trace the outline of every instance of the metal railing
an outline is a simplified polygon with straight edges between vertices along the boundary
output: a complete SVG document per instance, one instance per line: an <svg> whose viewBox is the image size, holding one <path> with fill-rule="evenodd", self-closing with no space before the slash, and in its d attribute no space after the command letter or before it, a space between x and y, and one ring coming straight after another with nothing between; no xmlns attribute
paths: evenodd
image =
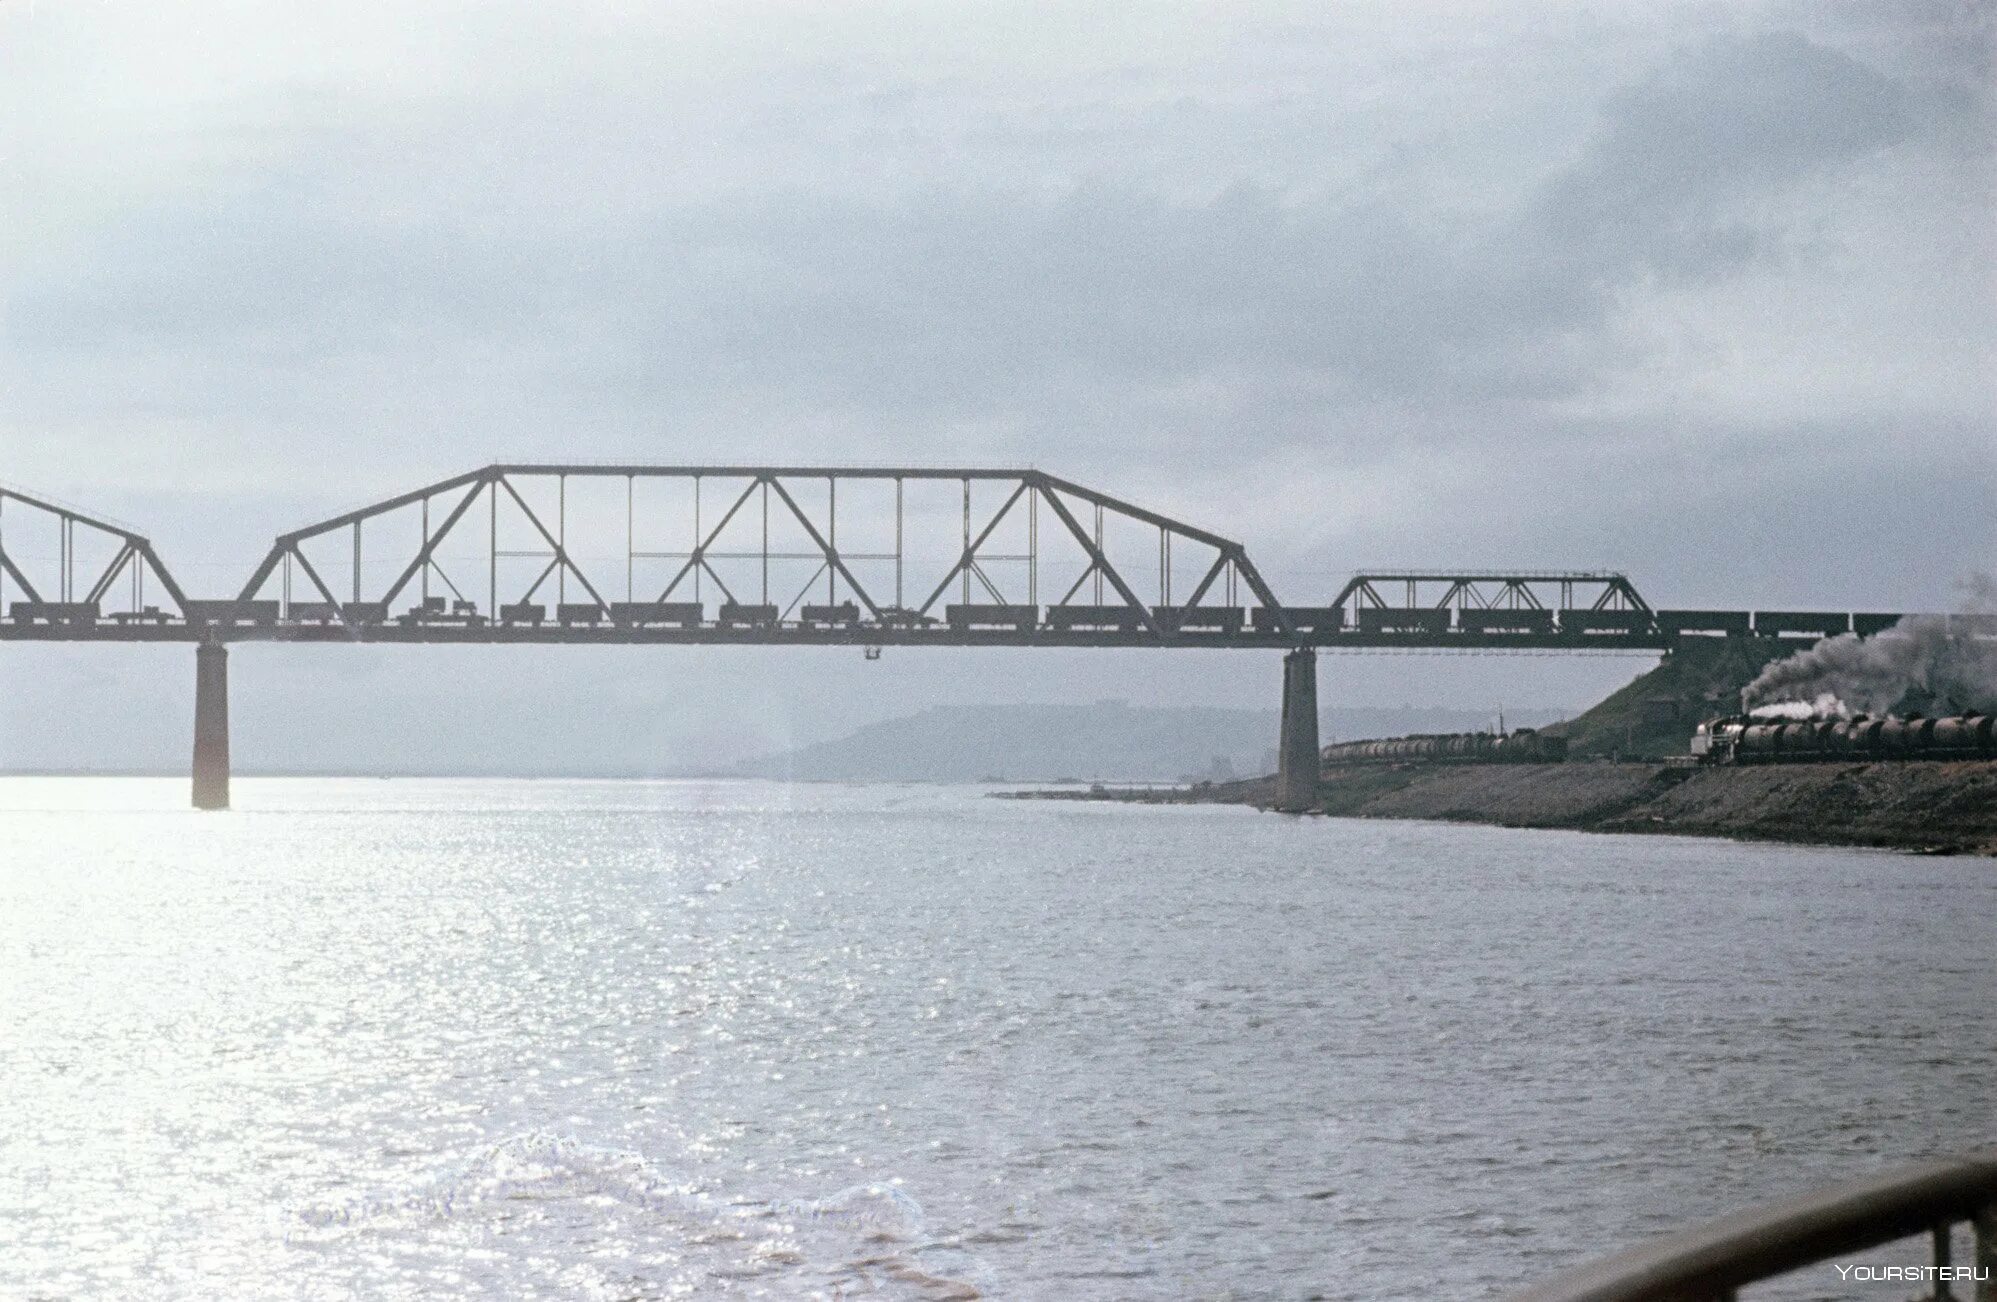
<svg viewBox="0 0 1997 1302"><path fill-rule="evenodd" d="M1760 1206L1590 1262L1513 1296L1513 1302L1733 1302L1740 1288L1836 1257L1925 1234L1931 1237L1933 1268L1891 1278L1887 1283L1919 1287L1939 1302L1951 1299L1997 1302L1997 1149L1955 1159L1917 1164ZM1959 1265L1952 1260L1952 1229L1965 1221L1974 1229L1973 1262ZM1859 1290L1879 1288L1876 1276Z"/></svg>

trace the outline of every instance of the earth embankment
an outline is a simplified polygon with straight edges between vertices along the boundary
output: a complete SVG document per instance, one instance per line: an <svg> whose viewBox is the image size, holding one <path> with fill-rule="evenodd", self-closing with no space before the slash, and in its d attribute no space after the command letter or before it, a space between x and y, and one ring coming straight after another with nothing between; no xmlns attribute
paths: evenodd
<svg viewBox="0 0 1997 1302"><path fill-rule="evenodd" d="M1859 845L1929 852L1997 855L1997 764L1989 761L1802 764L1712 767L1602 761L1528 765L1427 763L1326 766L1320 811L1334 816L1459 821L1526 827L1702 835L1805 843ZM1274 783L1265 779L1150 792L1109 789L1034 794L1157 802L1270 803Z"/></svg>

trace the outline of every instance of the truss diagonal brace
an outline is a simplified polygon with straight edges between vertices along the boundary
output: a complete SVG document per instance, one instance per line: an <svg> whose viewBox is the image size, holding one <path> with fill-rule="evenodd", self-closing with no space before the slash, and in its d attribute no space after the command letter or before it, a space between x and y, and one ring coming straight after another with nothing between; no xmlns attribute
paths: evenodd
<svg viewBox="0 0 1997 1302"><path fill-rule="evenodd" d="M339 602L300 548L295 543L290 550L292 557L298 562L305 574L326 601L332 604L337 611Z"/></svg>
<svg viewBox="0 0 1997 1302"><path fill-rule="evenodd" d="M583 573L571 560L560 542L553 536L507 479L501 475L495 482L506 489L551 548L556 562L572 572L599 606L607 608L608 604ZM475 488L473 493L465 499L438 533L439 540L478 493ZM414 569L413 565L404 575L397 588L407 582ZM426 547L418 562L427 561L431 547Z"/></svg>
<svg viewBox="0 0 1997 1302"><path fill-rule="evenodd" d="M1226 549L1238 575L1246 582L1262 606L1272 611L1280 629L1284 634L1293 636L1297 631L1286 609L1265 582L1240 544L1228 543Z"/></svg>
<svg viewBox="0 0 1997 1302"><path fill-rule="evenodd" d="M1179 607L1183 611L1191 611L1197 607L1200 600L1224 571L1230 559L1224 549L1216 558L1189 598Z"/></svg>
<svg viewBox="0 0 1997 1302"><path fill-rule="evenodd" d="M1055 492L1049 491L1042 494L1059 517L1090 556L1093 565L1109 579L1119 594L1137 613L1141 621L1150 632L1163 635L1152 613L1128 586Z"/></svg>
<svg viewBox="0 0 1997 1302"><path fill-rule="evenodd" d="M707 563L706 552L760 485L761 479L753 479L704 539L698 541L693 552L661 593L659 600L665 601L685 578L697 566L714 578L729 599L733 599L726 585Z"/></svg>
<svg viewBox="0 0 1997 1302"><path fill-rule="evenodd" d="M835 550L808 519L788 492L774 476L765 480L776 492L825 556L826 563L833 567L847 582L873 615L878 618L880 614L879 607L845 565Z"/></svg>
<svg viewBox="0 0 1997 1302"><path fill-rule="evenodd" d="M964 551L956 564L952 566L926 600L917 609L918 613L927 613L949 585L966 567L971 565L978 550L994 531L1028 488L1028 483L1023 479L1003 504Z"/></svg>
<svg viewBox="0 0 1997 1302"><path fill-rule="evenodd" d="M4 550L0 548L0 569L10 576L23 591L28 600L36 602L42 601L40 595L25 575L14 563Z"/></svg>
<svg viewBox="0 0 1997 1302"><path fill-rule="evenodd" d="M184 613L187 603L186 596L170 572L163 566L148 539L140 538L135 540L139 552L174 602Z"/></svg>
<svg viewBox="0 0 1997 1302"><path fill-rule="evenodd" d="M380 599L385 605L392 603L398 594L422 568L429 563L436 547L462 517L476 498L487 486L485 482L475 482L438 529L425 540L417 555Z"/></svg>
<svg viewBox="0 0 1997 1302"><path fill-rule="evenodd" d="M93 603L100 601L104 596L125 566L134 556L136 548L127 538L87 593L86 600Z"/></svg>

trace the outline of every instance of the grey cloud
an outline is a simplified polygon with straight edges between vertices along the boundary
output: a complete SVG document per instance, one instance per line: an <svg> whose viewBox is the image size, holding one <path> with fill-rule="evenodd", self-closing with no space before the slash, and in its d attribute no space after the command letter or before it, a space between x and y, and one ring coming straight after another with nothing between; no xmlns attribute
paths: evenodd
<svg viewBox="0 0 1997 1302"><path fill-rule="evenodd" d="M1742 209L1743 202L1778 192L1812 173L1898 143L1909 133L1905 88L1845 55L1792 31L1716 38L1677 52L1662 68L1614 96L1605 109L1605 130L1583 159L1545 187L1526 216L1521 240L1583 279L1590 270L1624 276L1637 266L1663 275L1695 278L1725 273L1763 253L1776 233L1756 225Z"/></svg>
<svg viewBox="0 0 1997 1302"><path fill-rule="evenodd" d="M1578 160L1554 173L1515 215L1491 223L1459 214L1425 212L1418 193L1388 188L1357 202L1239 185L1209 202L1174 202L1109 184L1081 186L1054 200L988 194L938 195L891 208L825 203L800 195L666 221L656 247L709 247L748 224L760 260L754 275L660 286L638 337L685 346L711 330L736 353L782 360L777 382L814 386L810 396L845 401L896 393L910 373L929 377L939 406L978 400L1017 401L1020 389L1057 388L1067 371L1139 385L1182 377L1251 374L1264 384L1306 373L1350 393L1410 399L1549 397L1571 394L1625 359L1602 329L1618 298L1653 274L1716 278L1761 257L1784 233L1752 205L1811 175L1895 143L1906 134L1898 86L1840 54L1792 34L1706 43L1611 100L1601 136Z"/></svg>
<svg viewBox="0 0 1997 1302"><path fill-rule="evenodd" d="M382 167L420 168L425 147L450 178L463 142L399 125L321 152L247 172L130 215L86 250L90 273L67 260L28 271L14 289L10 326L16 348L81 353L148 348L247 350L258 359L383 353L422 367L423 351L497 340L553 374L632 393L752 389L869 411L1031 411L1079 387L1313 383L1335 394L1404 400L1569 396L1627 358L1602 328L1618 297L1648 276L1719 277L1763 255L1781 233L1741 203L1900 140L1907 130L1898 85L1841 54L1790 33L1707 41L1610 98L1597 139L1507 216L1432 211L1414 186L1384 179L1359 198L1242 184L1204 201L1170 197L1112 180L1014 188L936 186L870 200L798 186L688 200L644 191L548 215L507 210L517 196L495 183L397 193Z"/></svg>

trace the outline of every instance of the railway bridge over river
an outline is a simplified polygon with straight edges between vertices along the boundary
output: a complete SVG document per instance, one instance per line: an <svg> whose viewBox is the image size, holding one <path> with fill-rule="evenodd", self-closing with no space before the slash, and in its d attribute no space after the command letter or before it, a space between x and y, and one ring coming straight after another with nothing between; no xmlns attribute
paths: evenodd
<svg viewBox="0 0 1997 1302"><path fill-rule="evenodd" d="M1666 651L1687 637L1808 638L1885 630L1902 616L1889 612L1654 609L1622 573L1501 570L1362 572L1309 605L1279 600L1240 542L1039 470L903 467L491 464L280 535L235 593L189 595L145 534L43 496L0 486L0 642L190 642L197 653L192 803L205 809L228 806L227 646L246 641L305 643L859 646L873 659L886 647L1033 647L1282 651L1279 806L1296 810L1314 805L1318 775L1316 653L1320 650L1512 652Z"/></svg>

